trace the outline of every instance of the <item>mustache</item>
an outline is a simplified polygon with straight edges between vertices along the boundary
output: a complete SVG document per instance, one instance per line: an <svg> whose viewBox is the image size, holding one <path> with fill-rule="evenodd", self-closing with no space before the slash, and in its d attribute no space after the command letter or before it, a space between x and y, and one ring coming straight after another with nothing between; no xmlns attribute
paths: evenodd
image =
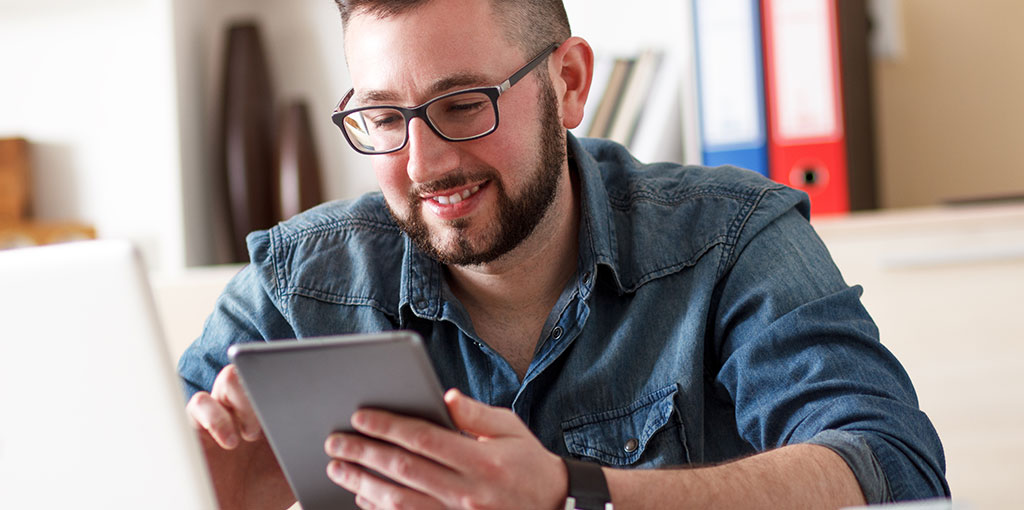
<svg viewBox="0 0 1024 510"><path fill-rule="evenodd" d="M442 191L463 186L471 182L493 181L500 182L497 171L491 168L471 171L456 170L443 176L439 179L415 186L410 191L410 197L416 197L432 194Z"/></svg>

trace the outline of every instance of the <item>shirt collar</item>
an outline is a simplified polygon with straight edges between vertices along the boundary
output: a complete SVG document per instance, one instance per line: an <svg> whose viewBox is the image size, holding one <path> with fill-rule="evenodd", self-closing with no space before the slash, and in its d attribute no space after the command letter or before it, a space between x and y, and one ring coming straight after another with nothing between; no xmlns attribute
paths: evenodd
<svg viewBox="0 0 1024 510"><path fill-rule="evenodd" d="M405 323L406 318L403 312L407 309L417 316L432 320L440 320L442 299L444 267L440 263L419 250L407 235L403 234L404 252L401 273L401 293L399 303L399 318L401 327L408 327Z"/></svg>
<svg viewBox="0 0 1024 510"><path fill-rule="evenodd" d="M582 146L572 134L567 132L567 151L571 172L576 173L580 187L580 217L578 263L578 283L581 295L585 299L590 293L600 265L606 267L620 293L625 292L619 280L615 231L608 196L598 162ZM418 249L407 236L403 236L405 246L401 274L401 294L399 304L400 310L408 309L421 318L439 320L443 312L444 270L442 265ZM404 316L400 314L400 320L404 322Z"/></svg>
<svg viewBox="0 0 1024 510"><path fill-rule="evenodd" d="M581 294L584 298L588 296L600 266L605 267L620 294L625 291L618 274L619 263L617 256L618 252L616 232L609 197L599 163L572 134L568 132L567 137L568 152L571 165L575 164L575 169L580 185L580 201L581 207L579 241L579 271L581 275Z"/></svg>

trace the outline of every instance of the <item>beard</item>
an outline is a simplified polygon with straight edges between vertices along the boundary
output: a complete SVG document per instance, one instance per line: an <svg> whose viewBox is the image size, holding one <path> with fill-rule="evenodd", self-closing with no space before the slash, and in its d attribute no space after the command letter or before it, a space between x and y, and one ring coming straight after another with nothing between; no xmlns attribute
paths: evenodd
<svg viewBox="0 0 1024 510"><path fill-rule="evenodd" d="M419 250L443 264L462 265L476 265L492 262L519 246L535 229L544 217L554 200L562 175L562 170L566 155L566 146L557 112L557 102L552 85L548 80L542 78L539 105L542 113L538 144L539 158L528 184L515 198L508 193L496 169L489 167L471 171L457 170L410 193L407 198L409 216L403 219L385 202L389 214ZM469 218L459 218L446 224L455 231L454 241L440 247L440 241L435 239L423 218L419 191L449 189L484 180L496 188L497 200L497 218L493 225L489 225L477 244L468 235L470 224Z"/></svg>

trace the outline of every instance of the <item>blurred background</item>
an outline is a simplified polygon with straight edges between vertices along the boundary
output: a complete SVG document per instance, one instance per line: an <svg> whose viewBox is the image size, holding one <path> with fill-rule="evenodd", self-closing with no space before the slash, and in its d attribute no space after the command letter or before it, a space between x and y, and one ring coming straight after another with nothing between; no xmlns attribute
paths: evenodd
<svg viewBox="0 0 1024 510"><path fill-rule="evenodd" d="M136 239L154 268L172 268L217 263L214 222L222 195L216 194L228 26L241 21L256 23L260 29L276 110L293 100L307 103L325 199L353 197L376 187L366 159L348 150L328 115L349 86L336 7L331 0L81 0L0 0L0 137L22 137L30 143L32 216L42 220L81 222L94 227L99 235ZM870 79L877 206L885 209L935 205L948 200L1024 194L1024 33L1012 26L1024 18L1024 3L1013 0L878 0L864 4L874 12ZM642 0L629 10L610 0L566 0L574 31L591 41L599 56L637 55L647 48L685 53L693 44L686 29L686 1Z"/></svg>
<svg viewBox="0 0 1024 510"><path fill-rule="evenodd" d="M0 221L0 230L27 222L63 238L127 238L138 244L156 275L158 293L175 343L194 337L217 292L236 267L221 272L205 267L232 261L222 247L231 231L227 215L231 184L225 164L229 29L242 23L258 27L265 94L249 98L270 111L279 157L286 108L300 102L308 111L307 130L296 130L315 162L292 163L316 175L321 200L352 198L377 187L367 159L348 148L329 115L350 84L345 64L341 23L332 0L0 0L0 138L20 140L0 152L0 174L0 192L27 185L25 203ZM862 67L848 66L865 103L854 112L867 119L867 144L851 145L851 155L870 163L850 170L850 179L869 178L872 204L867 210L815 216L814 221L851 283L866 283L865 303L919 385L923 408L934 416L947 445L953 491L978 508L1004 508L1024 503L1012 489L1024 473L1024 388L1015 375L1024 366L1024 330L1014 318L1024 300L1024 216L1019 205L1024 193L1024 93L1024 2L1017 0L838 0L867 14ZM683 95L695 78L686 71L694 53L692 2L675 0L638 0L628 5L613 0L565 0L574 32L592 42L599 59L639 59L647 51L680 65L673 86ZM694 118L681 99L676 127ZM948 208L951 203L983 204L982 209ZM7 238L7 245L34 243L24 236ZM682 160L694 162L682 147L670 147ZM243 81L237 90L252 92Z"/></svg>

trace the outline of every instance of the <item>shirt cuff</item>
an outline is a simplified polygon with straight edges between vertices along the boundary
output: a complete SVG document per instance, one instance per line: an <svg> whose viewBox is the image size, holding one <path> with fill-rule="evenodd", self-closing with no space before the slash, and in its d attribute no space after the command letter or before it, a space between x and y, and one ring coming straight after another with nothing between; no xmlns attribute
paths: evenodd
<svg viewBox="0 0 1024 510"><path fill-rule="evenodd" d="M887 479L880 464L866 441L855 433L838 430L825 430L812 437L807 443L827 447L839 455L848 464L859 484L868 505L891 502L893 498Z"/></svg>

